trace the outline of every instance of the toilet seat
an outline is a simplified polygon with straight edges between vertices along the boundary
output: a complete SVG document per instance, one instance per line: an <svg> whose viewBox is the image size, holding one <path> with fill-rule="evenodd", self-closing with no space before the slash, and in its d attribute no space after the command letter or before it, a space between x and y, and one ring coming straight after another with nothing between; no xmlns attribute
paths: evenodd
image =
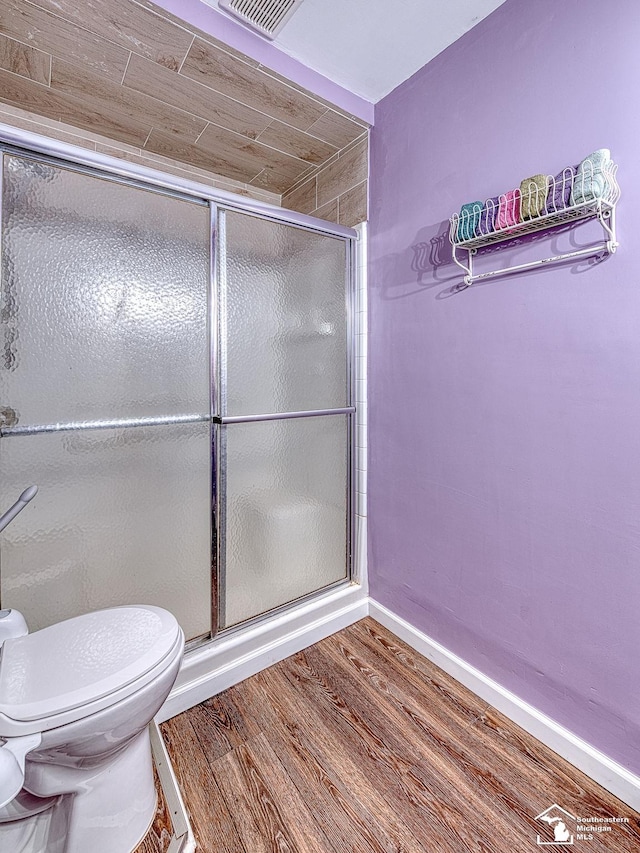
<svg viewBox="0 0 640 853"><path fill-rule="evenodd" d="M123 606L78 616L25 636L5 641L0 658L0 736L9 737L41 732L83 718L121 701L153 680L182 653L183 635L174 617L163 609L150 606Z"/></svg>

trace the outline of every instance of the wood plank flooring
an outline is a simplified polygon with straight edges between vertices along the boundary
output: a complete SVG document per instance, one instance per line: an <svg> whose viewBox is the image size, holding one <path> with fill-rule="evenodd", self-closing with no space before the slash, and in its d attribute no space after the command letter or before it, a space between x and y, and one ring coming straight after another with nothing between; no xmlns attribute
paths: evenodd
<svg viewBox="0 0 640 853"><path fill-rule="evenodd" d="M144 839L132 853L167 853L171 840L173 834L173 830L170 812L163 794L155 768L154 769L154 775L156 786L158 793L158 799L155 817L153 823Z"/></svg>
<svg viewBox="0 0 640 853"><path fill-rule="evenodd" d="M535 838L554 841L552 828L534 818L553 803L580 817L628 817L629 824L617 824L588 840L575 839L575 851L630 853L640 851L640 816L487 705L369 617L163 724L162 730L202 853L432 853L530 853L538 848ZM139 853L157 853L150 847Z"/></svg>

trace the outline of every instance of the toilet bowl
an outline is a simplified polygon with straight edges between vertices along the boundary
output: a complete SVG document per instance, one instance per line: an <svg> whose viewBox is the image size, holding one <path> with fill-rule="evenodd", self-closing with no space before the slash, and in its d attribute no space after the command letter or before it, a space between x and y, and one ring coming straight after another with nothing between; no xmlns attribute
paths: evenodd
<svg viewBox="0 0 640 853"><path fill-rule="evenodd" d="M0 749L14 753L14 764L6 754L0 764L0 799L2 803L3 771L6 802L19 769L24 777L22 790L51 804L57 826L65 825L63 846L58 839L42 850L69 853L130 853L144 836L154 816L156 802L148 724L164 702L177 676L184 648L184 636L172 614L153 606L124 606L82 615L27 635L5 640L0 657L0 737L4 742ZM16 829L15 822L0 811L0 850L4 850L3 834Z"/></svg>

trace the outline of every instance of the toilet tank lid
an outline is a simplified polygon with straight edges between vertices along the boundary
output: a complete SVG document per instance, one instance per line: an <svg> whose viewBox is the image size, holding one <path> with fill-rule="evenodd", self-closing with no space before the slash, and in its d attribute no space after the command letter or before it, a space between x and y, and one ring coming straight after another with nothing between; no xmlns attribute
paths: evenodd
<svg viewBox="0 0 640 853"><path fill-rule="evenodd" d="M138 679L162 661L174 648L180 631L177 621L167 610L151 606L122 606L86 614L64 621L22 637L8 640L4 643L0 660L0 712L13 720L33 721L64 712L101 698Z"/></svg>

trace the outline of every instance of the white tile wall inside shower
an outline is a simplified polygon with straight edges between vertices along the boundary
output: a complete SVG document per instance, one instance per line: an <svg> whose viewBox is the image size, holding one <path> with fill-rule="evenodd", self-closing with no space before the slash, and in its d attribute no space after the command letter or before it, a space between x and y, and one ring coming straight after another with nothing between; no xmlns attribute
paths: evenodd
<svg viewBox="0 0 640 853"><path fill-rule="evenodd" d="M355 390L356 400L356 434L355 438L356 466L356 520L355 569L356 578L366 586L367 568L367 339L367 224L363 223L357 227L359 238L357 244L356 323L356 386Z"/></svg>

